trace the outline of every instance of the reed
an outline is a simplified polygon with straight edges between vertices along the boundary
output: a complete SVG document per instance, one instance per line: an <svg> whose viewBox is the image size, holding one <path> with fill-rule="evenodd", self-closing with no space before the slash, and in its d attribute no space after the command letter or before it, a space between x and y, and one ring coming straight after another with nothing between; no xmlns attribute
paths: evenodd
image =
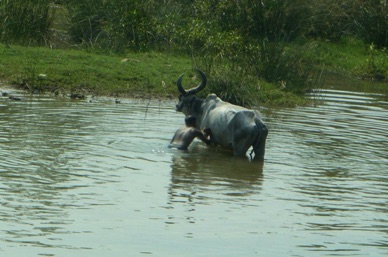
<svg viewBox="0 0 388 257"><path fill-rule="evenodd" d="M151 1L141 1L113 0L109 1L99 0L70 0L65 4L69 10L71 23L70 33L74 41L90 48L95 49L105 50L118 52L122 52L129 49L134 50L149 50L153 40L152 24L152 5L146 4Z"/></svg>
<svg viewBox="0 0 388 257"><path fill-rule="evenodd" d="M0 3L0 40L4 43L13 43L27 45L43 45L48 44L48 40L50 36L50 30L53 15L50 12L50 0L32 0L28 1L20 0L2 0Z"/></svg>
<svg viewBox="0 0 388 257"><path fill-rule="evenodd" d="M369 0L367 1L359 1L361 6L357 10L354 17L355 29L355 33L361 38L368 44L372 44L376 46L381 48L388 47L388 0Z"/></svg>
<svg viewBox="0 0 388 257"><path fill-rule="evenodd" d="M277 85L280 90L301 94L312 87L311 78L314 74L311 63L305 59L299 50L288 51L285 46L303 30L302 24L306 17L304 5L305 1L272 1L268 0L254 1L243 0L241 1L231 1L213 10L209 13L208 9L199 9L204 12L200 17L211 19L211 25L216 31L206 29L209 25L201 19L197 20L192 28L187 30L185 38L189 41L187 45L191 45L192 56L196 59L200 66L209 71L225 70L223 66L229 66L230 70L235 70L234 74L241 73L239 77L242 81L238 84L226 71L225 76L232 80L229 84L219 77L215 82L220 84L219 88L224 88L224 94L231 102L246 102L250 95L248 91L255 91L247 84L253 81L245 79L252 76ZM226 89L230 86L234 89ZM246 94L242 93L246 90Z"/></svg>
<svg viewBox="0 0 388 257"><path fill-rule="evenodd" d="M355 36L363 40L367 45L372 44L381 48L388 47L388 5L387 0L345 0L341 1L333 0L327 0L325 1L315 1L310 3L309 8L311 15L309 19L306 35L312 36L316 38L326 39L338 41L344 36Z"/></svg>

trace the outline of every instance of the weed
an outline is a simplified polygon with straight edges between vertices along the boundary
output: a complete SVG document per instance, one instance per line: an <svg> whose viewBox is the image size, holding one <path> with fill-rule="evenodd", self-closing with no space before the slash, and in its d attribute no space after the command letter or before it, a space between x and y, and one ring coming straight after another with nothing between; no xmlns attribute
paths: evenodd
<svg viewBox="0 0 388 257"><path fill-rule="evenodd" d="M31 1L15 0L4 0L0 2L0 41L7 43L15 43L27 45L47 45L50 34L50 28L52 24L52 15L50 15L50 0L35 0Z"/></svg>
<svg viewBox="0 0 388 257"><path fill-rule="evenodd" d="M382 81L386 79L387 79L388 75L388 64L386 60L387 60L388 55L386 52L386 48L379 52L383 54L387 57L383 58L379 58L378 52L377 52L374 44L371 44L367 49L367 54L368 56L364 65L361 65L361 68L363 71L362 77L365 78L378 81Z"/></svg>

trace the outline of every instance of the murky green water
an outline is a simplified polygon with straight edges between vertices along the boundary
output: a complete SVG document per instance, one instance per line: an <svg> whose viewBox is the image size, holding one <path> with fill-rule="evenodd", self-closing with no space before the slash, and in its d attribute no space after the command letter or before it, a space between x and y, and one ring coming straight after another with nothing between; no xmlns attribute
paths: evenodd
<svg viewBox="0 0 388 257"><path fill-rule="evenodd" d="M45 96L22 96L23 101L11 101L6 97L0 97L0 256L180 256L388 256L388 100L383 94L355 92L328 89L322 91L320 96L326 103L316 107L274 110L262 110L270 131L267 142L266 160L263 166L245 159L233 158L230 153L221 149L208 148L197 141L188 153L166 148L176 129L183 125L183 115L174 111L175 101L157 102L139 102L132 100L123 100L118 105L111 99L95 99L89 101L73 101Z"/></svg>

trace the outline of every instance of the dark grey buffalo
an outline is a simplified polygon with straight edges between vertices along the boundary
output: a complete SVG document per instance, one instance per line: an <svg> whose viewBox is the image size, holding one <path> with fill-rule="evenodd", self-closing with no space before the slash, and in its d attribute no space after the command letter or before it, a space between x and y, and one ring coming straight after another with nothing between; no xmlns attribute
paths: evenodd
<svg viewBox="0 0 388 257"><path fill-rule="evenodd" d="M268 130L262 121L258 112L253 110L249 110L243 107L231 104L223 101L214 94L209 94L204 100L195 95L206 87L207 80L206 76L201 70L197 69L202 79L201 83L196 87L189 90L185 90L182 85L183 73L178 79L177 86L180 93L179 98L179 102L176 106L176 110L185 114L186 116L191 115L197 119L197 129L210 128L212 133L211 141L215 144L233 150L235 156L244 156L252 145L255 154L254 159L263 160L265 152L265 146Z"/></svg>

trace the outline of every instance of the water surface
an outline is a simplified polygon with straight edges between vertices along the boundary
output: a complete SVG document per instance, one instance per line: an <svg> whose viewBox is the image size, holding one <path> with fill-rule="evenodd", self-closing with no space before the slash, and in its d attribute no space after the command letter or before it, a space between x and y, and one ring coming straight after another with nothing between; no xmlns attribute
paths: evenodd
<svg viewBox="0 0 388 257"><path fill-rule="evenodd" d="M388 252L388 114L388 102L385 94L356 92L334 89L320 90L321 105L311 107L262 111L270 131L264 165L244 158L233 158L230 152L219 148L209 148L196 141L187 153L166 148L176 129L184 124L182 114L174 111L175 101L151 101L121 100L121 105L105 98L77 101L47 96L16 94L22 97L22 101L12 101L5 97L0 98L0 256L242 256L387 256Z"/></svg>

